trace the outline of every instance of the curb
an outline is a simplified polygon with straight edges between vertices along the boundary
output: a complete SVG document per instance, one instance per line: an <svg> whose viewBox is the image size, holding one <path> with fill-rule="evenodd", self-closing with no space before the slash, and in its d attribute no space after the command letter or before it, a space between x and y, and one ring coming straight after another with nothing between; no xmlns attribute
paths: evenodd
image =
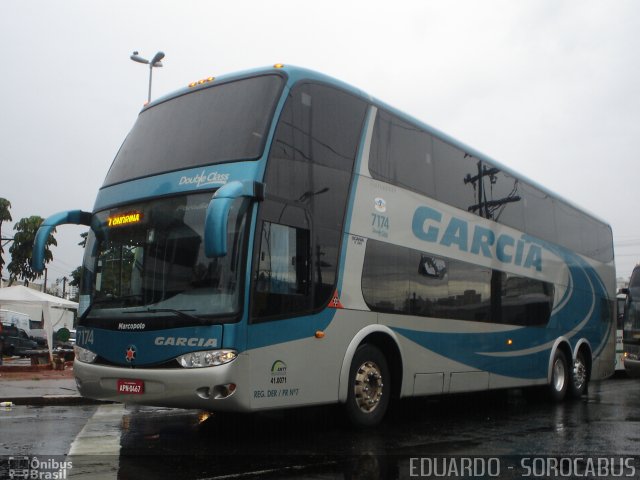
<svg viewBox="0 0 640 480"><path fill-rule="evenodd" d="M0 373L9 373L16 372L14 373L30 372L53 371L62 371L73 367L73 361L65 361L62 368L56 368L52 363L48 363L32 365L16 365L6 361L0 364Z"/></svg>
<svg viewBox="0 0 640 480"><path fill-rule="evenodd" d="M49 371L53 371L51 364L44 364L40 365L0 365L0 373L22 373L26 372L29 373L34 372Z"/></svg>
<svg viewBox="0 0 640 480"><path fill-rule="evenodd" d="M0 400L4 402L5 401L12 402L13 405L18 406L64 406L87 405L98 405L102 404L115 403L115 402L100 401L79 396L51 395L50 396L36 397L27 397L5 398ZM3 409L0 408L0 416ZM12 407L5 407L9 409Z"/></svg>

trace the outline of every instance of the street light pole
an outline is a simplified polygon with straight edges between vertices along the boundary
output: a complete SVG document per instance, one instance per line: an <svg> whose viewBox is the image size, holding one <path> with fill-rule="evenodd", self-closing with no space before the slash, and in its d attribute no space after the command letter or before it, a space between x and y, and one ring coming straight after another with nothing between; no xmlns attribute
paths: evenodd
<svg viewBox="0 0 640 480"><path fill-rule="evenodd" d="M130 58L132 60L136 62L149 65L149 76L148 97L147 104L151 101L152 75L153 67L163 67L161 60L165 57L164 53L160 51L155 54L151 61L139 56L138 51L134 51Z"/></svg>

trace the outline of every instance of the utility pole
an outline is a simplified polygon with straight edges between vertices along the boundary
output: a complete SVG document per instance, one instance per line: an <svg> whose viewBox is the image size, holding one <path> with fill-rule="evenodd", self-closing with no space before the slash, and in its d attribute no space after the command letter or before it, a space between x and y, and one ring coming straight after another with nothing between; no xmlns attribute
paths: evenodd
<svg viewBox="0 0 640 480"><path fill-rule="evenodd" d="M478 170L478 174L474 176L468 174L464 179L465 184L471 183L475 189L477 181L478 203L468 207L469 212L479 211L478 215L484 218L493 219L492 211L497 207L510 203L520 201L522 197L515 195L496 200L485 200L484 177L489 177L490 183L495 184L497 180L496 175L501 171L494 167L488 168L482 164L482 161L478 161L477 166Z"/></svg>
<svg viewBox="0 0 640 480"><path fill-rule="evenodd" d="M0 245L4 250L4 247L8 245L11 242L15 240L12 236L11 238L5 237L0 237ZM2 279L2 272L0 268L0 289L3 288Z"/></svg>
<svg viewBox="0 0 640 480"><path fill-rule="evenodd" d="M475 191L477 185L477 193L478 191L477 203L468 207L469 212L477 212L480 217L497 221L494 217L493 212L499 207L508 203L520 201L521 197L516 195L512 195L496 200L487 200L484 185L484 177L488 177L491 185L497 183L497 175L501 171L496 167L487 168L480 159L477 163L477 175L473 176L469 174L463 179L465 184L471 183ZM496 322L500 322L502 315L502 273L498 270L492 268L491 275L491 318Z"/></svg>

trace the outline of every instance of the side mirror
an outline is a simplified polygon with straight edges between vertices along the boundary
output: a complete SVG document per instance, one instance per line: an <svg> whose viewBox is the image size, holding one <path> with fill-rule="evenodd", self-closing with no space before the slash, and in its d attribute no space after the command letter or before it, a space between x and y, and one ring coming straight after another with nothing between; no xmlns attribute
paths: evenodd
<svg viewBox="0 0 640 480"><path fill-rule="evenodd" d="M264 200L264 184L253 181L233 181L226 184L216 191L211 200L207 209L205 221L204 239L205 255L210 258L227 256L227 225L230 209L234 200L241 197L245 197L260 201Z"/></svg>
<svg viewBox="0 0 640 480"><path fill-rule="evenodd" d="M91 213L79 210L73 210L55 214L45 219L38 229L34 242L31 263L32 268L40 274L44 269L44 259L47 240L52 230L56 227L63 224L73 224L90 226L92 217Z"/></svg>

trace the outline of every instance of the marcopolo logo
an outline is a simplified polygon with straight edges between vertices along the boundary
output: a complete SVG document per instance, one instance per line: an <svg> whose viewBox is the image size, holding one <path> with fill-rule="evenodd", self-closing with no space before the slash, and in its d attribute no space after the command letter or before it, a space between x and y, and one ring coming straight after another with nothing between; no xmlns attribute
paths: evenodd
<svg viewBox="0 0 640 480"><path fill-rule="evenodd" d="M131 323L119 322L118 327L119 330L145 330L147 324L143 323Z"/></svg>
<svg viewBox="0 0 640 480"><path fill-rule="evenodd" d="M440 244L446 247L456 247L462 252L468 252L488 258L494 258L501 262L534 269L538 271L542 271L542 246L521 239L517 239L505 233L496 236L493 230L477 225L471 225L465 220L452 216L447 222L443 222L443 214L435 209L420 205L413 214L412 229L415 236L423 241Z"/></svg>
<svg viewBox="0 0 640 480"><path fill-rule="evenodd" d="M125 360L129 363L133 362L136 359L137 349L135 345L129 345L126 350L125 353Z"/></svg>
<svg viewBox="0 0 640 480"><path fill-rule="evenodd" d="M206 173L205 169L202 172L192 177L184 176L181 177L178 183L181 186L188 185L192 185L198 188L213 185L222 185L227 184L230 174L226 173L220 173L216 172Z"/></svg>

